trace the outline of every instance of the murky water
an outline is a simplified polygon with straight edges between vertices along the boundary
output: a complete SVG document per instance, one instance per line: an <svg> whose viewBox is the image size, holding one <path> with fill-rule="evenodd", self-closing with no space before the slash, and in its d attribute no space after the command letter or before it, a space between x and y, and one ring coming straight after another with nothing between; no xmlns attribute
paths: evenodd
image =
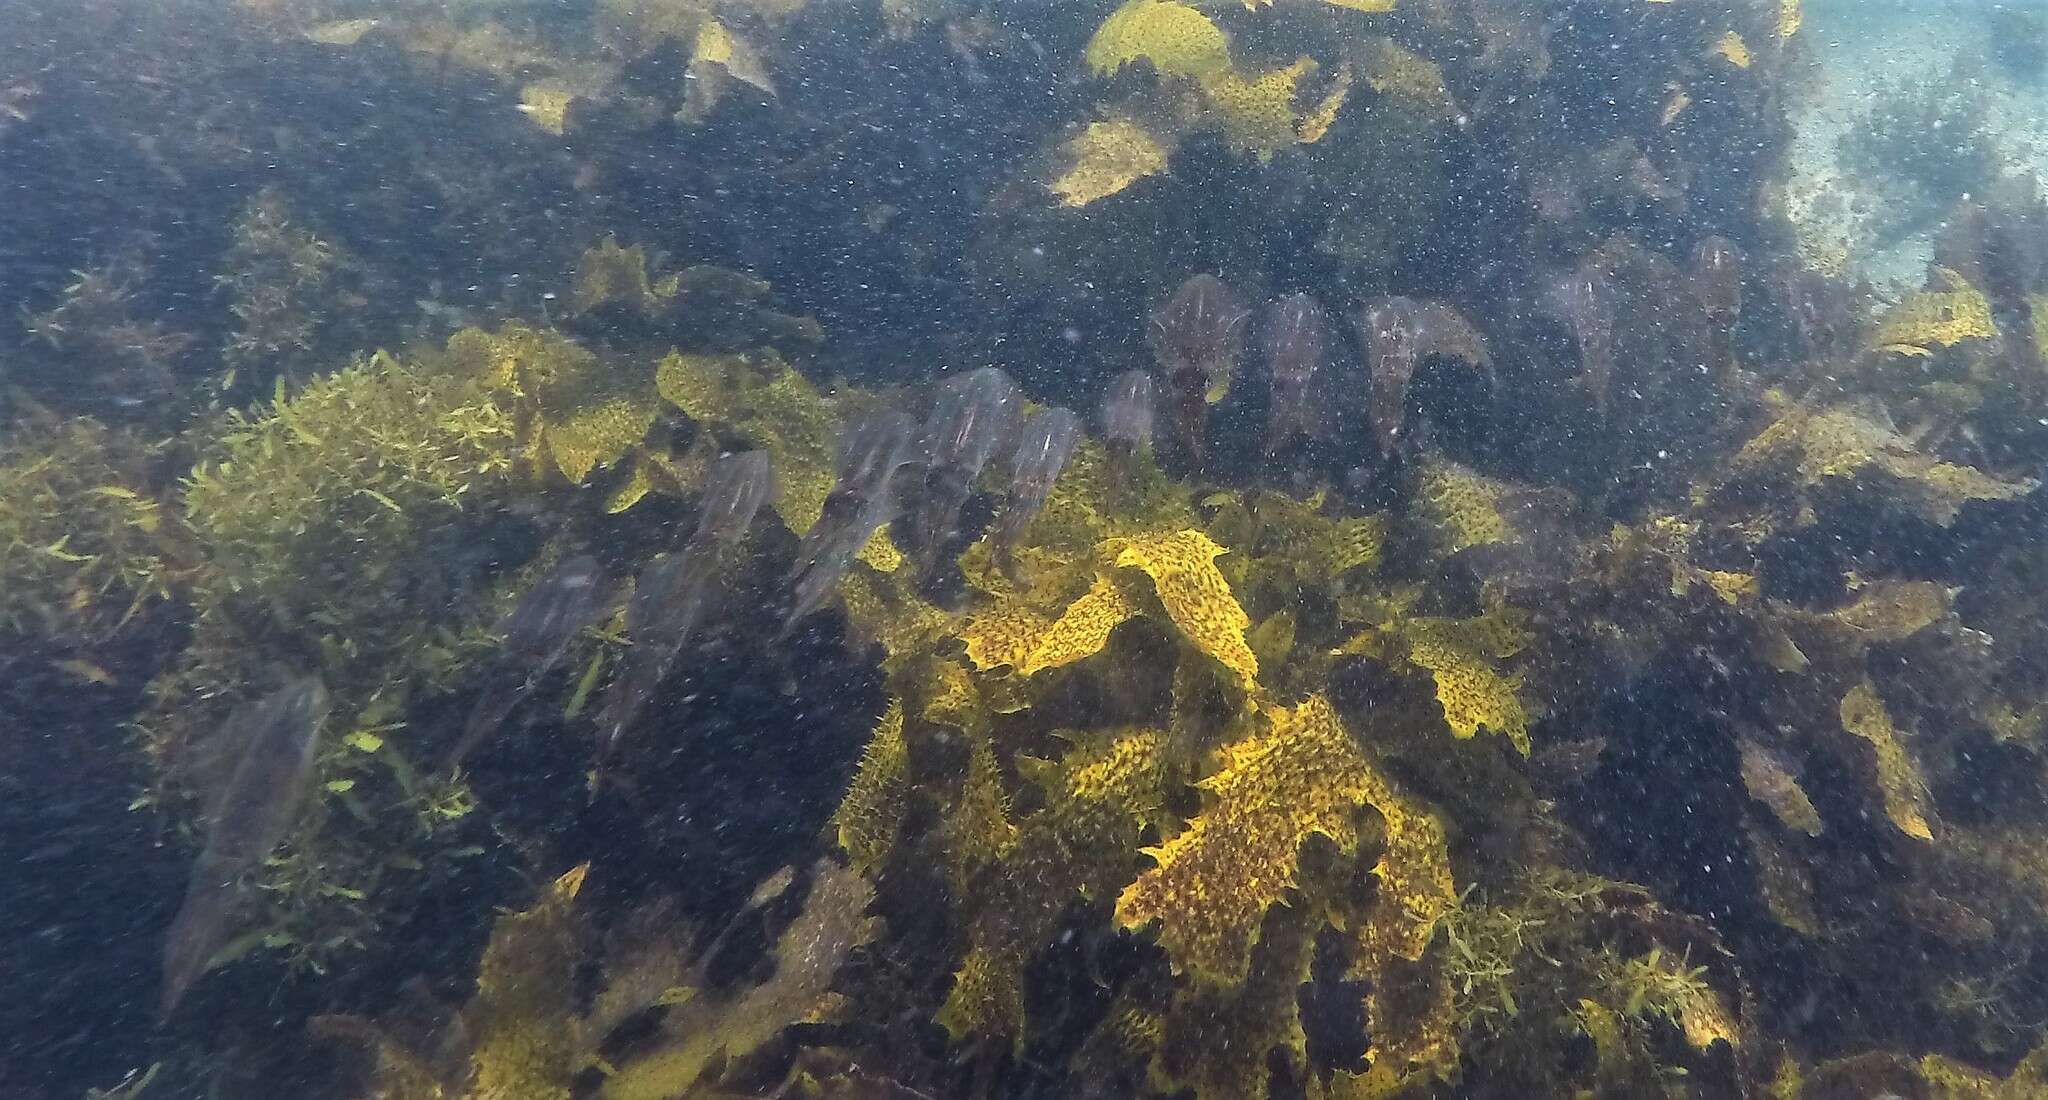
<svg viewBox="0 0 2048 1100"><path fill-rule="evenodd" d="M2031 4L1766 0L1157 0L1057 4L954 0L0 0L0 1096L538 1100L731 1098L2020 1097L2048 1093L2048 565L2047 306L2048 15Z"/></svg>

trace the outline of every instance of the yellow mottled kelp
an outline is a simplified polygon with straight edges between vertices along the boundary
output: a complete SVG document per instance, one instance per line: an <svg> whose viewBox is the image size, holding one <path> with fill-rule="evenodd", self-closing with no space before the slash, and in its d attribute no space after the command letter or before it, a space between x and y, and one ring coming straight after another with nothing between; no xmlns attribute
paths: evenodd
<svg viewBox="0 0 2048 1100"><path fill-rule="evenodd" d="M1370 1054L1373 1073L1398 1079L1414 1079L1451 1071L1457 1061L1456 1011L1448 972L1431 947L1442 921L1456 908L1459 898L1451 870L1445 826L1429 806L1380 778L1368 799L1382 821L1382 854L1371 869L1379 887L1369 909L1361 915L1342 902L1332 906L1332 920L1350 933L1354 945L1350 976L1370 982L1365 1008L1373 1026Z"/></svg>
<svg viewBox="0 0 2048 1100"><path fill-rule="evenodd" d="M1048 668L1058 668L1098 653L1110 640L1110 633L1140 610L1113 577L1104 575L1080 598L1074 599L1054 622L1041 621L1019 606L1008 607L1008 616L979 617L960 630L970 659L984 670L1007 665L1020 676L1031 676Z"/></svg>
<svg viewBox="0 0 2048 1100"><path fill-rule="evenodd" d="M1354 83L1354 69L1348 64L1340 67L1330 80L1322 98L1313 109L1299 119L1296 126L1299 141L1304 144L1315 144L1326 136L1348 99Z"/></svg>
<svg viewBox="0 0 2048 1100"><path fill-rule="evenodd" d="M770 100L776 97L776 86L763 59L753 44L716 19L708 19L698 28L685 76L686 88L684 103L676 116L680 122L699 123L707 119L734 82L750 86Z"/></svg>
<svg viewBox="0 0 2048 1100"><path fill-rule="evenodd" d="M959 629L970 659L984 671L1007 665L1022 677L1072 663L1097 653L1108 643L1111 632L1140 609L1112 576L1100 574L1091 589L1068 606L1057 618L1049 621L1028 608L1022 600L1007 601L985 614L975 616Z"/></svg>
<svg viewBox="0 0 2048 1100"><path fill-rule="evenodd" d="M1798 859L1792 837L1757 820L1746 823L1743 831L1749 855L1757 869L1760 900L1774 922L1805 937L1821 935L1822 924L1812 877L1804 863Z"/></svg>
<svg viewBox="0 0 2048 1100"><path fill-rule="evenodd" d="M1824 612L1785 612L1785 619L1804 628L1805 632L1858 655L1874 643L1901 641L1946 618L1951 611L1951 595L1941 584L1925 581L1878 580L1858 583L1849 604Z"/></svg>
<svg viewBox="0 0 2048 1100"><path fill-rule="evenodd" d="M1205 86L1226 142L1234 149L1266 160L1303 139L1297 128L1297 113L1294 106L1298 88L1318 67L1314 60L1302 57L1291 65L1247 79L1232 73L1220 74Z"/></svg>
<svg viewBox="0 0 2048 1100"><path fill-rule="evenodd" d="M1809 409L1803 406L1787 406L1770 426L1748 441L1729 463L1734 475L1751 477L1788 472L1808 487L1873 472L1896 481L1903 504L1932 522L1947 526L1967 502L2010 500L2031 490L2033 482L2004 480L1971 466L1943 461L1920 452L1894 428L1846 408Z"/></svg>
<svg viewBox="0 0 2048 1100"><path fill-rule="evenodd" d="M1882 698L1867 681L1852 688L1840 703L1840 716L1843 729L1869 743L1874 761L1875 780L1879 787L1886 816L1904 835L1929 842L1933 839L1929 815L1929 798L1922 772L1902 741Z"/></svg>
<svg viewBox="0 0 2048 1100"><path fill-rule="evenodd" d="M680 277L672 275L658 281L651 281L645 249L641 246L621 247L615 237L609 237L584 252L575 271L570 300L575 313L584 313L605 304L614 303L632 309L653 312L671 302L679 292Z"/></svg>
<svg viewBox="0 0 2048 1100"><path fill-rule="evenodd" d="M1111 575L1100 575L1088 592L1074 602L1049 627L1017 668L1019 674L1029 676L1040 670L1068 664L1097 652L1105 646L1113 629L1138 612L1137 605Z"/></svg>
<svg viewBox="0 0 2048 1100"><path fill-rule="evenodd" d="M161 1090L247 1092L297 1052L240 988L289 983L289 1005L420 1001L381 1022L322 1020L379 1058L351 1088L380 1100L725 1100L732 1097L1098 1095L1209 1100L1452 1096L2019 1096L2041 1091L2030 937L2048 911L2048 837L2035 819L2048 729L2036 481L2048 450L2048 274L2026 248L2048 211L1998 156L1976 184L1876 208L1778 179L1815 94L1797 0L1528 4L1505 0L1119 0L1087 10L946 0L598 0L568 5L231 0L230 50L110 78L20 35L31 87L0 79L0 131L41 140L86 85L115 133L146 133L129 172L41 189L77 225L102 206L148 217L66 240L19 287L24 322L0 349L0 635L0 667L59 727L20 730L32 774L67 754L126 768L91 732L133 725L148 774L140 801L176 852L194 847L226 716L284 674L319 674L335 700L302 810L232 900L233 951L206 997L224 1027L170 1029ZM820 519L848 422L930 409L933 378L992 363L1016 373L1025 420L1080 436L1038 511L1027 446L1006 435L964 497L962 539L898 543L933 505L916 455L894 483L898 515L834 574L836 609L781 638L795 536ZM450 721L510 681L523 633L492 629L519 597L588 554L610 590L719 514L703 479L730 450L765 450L780 488L775 520L723 554L708 624L649 605L576 633L487 754L449 775ZM1206 272L1253 312L1226 399L1176 389L1147 321L1162 291ZM622 653L683 645L651 695L714 719L666 752L600 759L584 711ZM135 308L107 346L184 347L160 313L201 334L158 390L125 387L69 343L64 264ZM1424 292L1468 315L1501 369L1493 382L1356 330L1361 301ZM1867 292L1878 255L1786 255L1822 210L1937 237L1924 289ZM184 208L105 200L183 177L259 197L166 239L216 242L197 275L146 241ZM224 59L241 86L271 66L378 93L339 115L201 80ZM716 736L732 708L780 691L799 737ZM360 247L352 256L302 228L264 177L280 156L298 166L295 203ZM740 862L803 860L740 902L730 841L765 814ZM459 968L400 992L416 930ZM1160 403L1157 452L1124 415L1138 375ZM1607 352L1615 379L1599 416L1568 382ZM1404 409L1368 409L1372 378L1413 369ZM785 312L758 272L773 275L845 334ZM440 286L489 322L423 346L455 312ZM153 272L95 256L140 231ZM1291 330L1293 295L1322 301L1326 331ZM1856 1066L1805 1061L1848 1043L1881 1047ZM343 366L345 348L412 339L401 352ZM1817 989L1827 1034L1791 1031ZM1394 448L1364 413L1411 417ZM463 120L450 141L414 141L434 118ZM1203 461L1187 450L1191 412L1207 413ZM548 884L598 845L599 869ZM1709 921L1763 919L1725 943ZM216 303L183 294L221 271Z"/></svg>
<svg viewBox="0 0 2048 1100"><path fill-rule="evenodd" d="M1138 728L1097 735L1072 735L1073 749L1061 759L1057 772L1042 768L1033 769L1032 778L1047 790L1046 821L1062 822L1062 827L1080 833L1068 819L1101 806L1130 821L1134 837L1137 823L1158 812L1165 777L1162 751L1166 735L1157 729Z"/></svg>
<svg viewBox="0 0 2048 1100"><path fill-rule="evenodd" d="M791 530L800 534L818 519L833 479L837 418L815 387L771 350L740 355L689 355L673 351L656 367L655 384L661 397L701 424L710 424L732 434L734 443L741 442L767 450L777 479L776 511Z"/></svg>
<svg viewBox="0 0 2048 1100"><path fill-rule="evenodd" d="M1713 44L1711 52L1738 69L1747 69L1753 64L1753 54L1745 41L1734 30L1723 33Z"/></svg>
<svg viewBox="0 0 2048 1100"><path fill-rule="evenodd" d="M714 0L602 0L599 9L603 16L603 24L614 45L629 56L641 56L671 42L687 43L693 40L698 28L711 14L716 5Z"/></svg>
<svg viewBox="0 0 2048 1100"><path fill-rule="evenodd" d="M1443 824L1426 804L1398 789L1390 780L1376 775L1366 799L1380 815L1384 829L1383 852L1371 870L1379 882L1379 893L1369 917L1354 928L1360 950L1353 972L1370 976L1395 959L1411 962L1421 961L1434 935L1437 923L1457 901Z"/></svg>
<svg viewBox="0 0 2048 1100"><path fill-rule="evenodd" d="M829 487L829 449L836 422L812 387L769 350L749 354L690 356L674 351L659 364L634 356L603 356L550 330L510 323L494 333L470 328L451 336L441 365L493 387L516 418L528 455L539 471L555 471L572 485L583 485L600 469L626 467L606 499L606 512L624 512L654 491L676 492L687 482L691 455L668 455L646 445L663 399L745 442L765 446L775 464L785 507L817 509ZM644 251L606 238L582 257L570 301L580 313L608 304L655 312L700 283L717 291L733 272L698 267L650 283Z"/></svg>
<svg viewBox="0 0 2048 1100"><path fill-rule="evenodd" d="M1970 339L1989 340L1999 336L1988 299L1956 272L1947 268L1935 268L1934 276L1939 288L1910 292L1880 318L1869 338L1870 347L1923 356L1936 348L1948 347Z"/></svg>
<svg viewBox="0 0 2048 1100"><path fill-rule="evenodd" d="M1084 59L1089 69L1106 76L1129 64L1144 59L1162 74L1205 80L1232 69L1226 39L1221 29L1197 9L1169 0L1129 0L1100 25L1086 47Z"/></svg>
<svg viewBox="0 0 2048 1100"><path fill-rule="evenodd" d="M496 388L507 405L518 413L532 456L543 469L553 468L572 485L583 484L595 470L621 462L644 440L658 412L651 365L640 362L603 360L586 348L553 332L511 323L495 332L466 328L449 339L445 360L454 370Z"/></svg>
<svg viewBox="0 0 2048 1100"><path fill-rule="evenodd" d="M1065 206L1082 207L1118 193L1141 179L1165 172L1172 144L1132 118L1114 117L1090 123L1086 128L1062 144L1056 154L1056 174L1047 185Z"/></svg>
<svg viewBox="0 0 2048 1100"><path fill-rule="evenodd" d="M1456 1080L1460 1053L1455 993L1445 966L1432 959L1419 963L1393 962L1375 975L1366 999L1367 1017L1381 1022L1369 1052L1372 1066L1364 1075L1335 1074L1332 1079L1333 1096L1374 1096L1424 1087L1437 1080Z"/></svg>
<svg viewBox="0 0 2048 1100"><path fill-rule="evenodd" d="M912 665L929 647L955 629L957 617L931 603L916 592L917 570L900 568L886 573L858 559L840 581L839 597L857 634L880 644L886 653L885 666L893 670Z"/></svg>
<svg viewBox="0 0 2048 1100"><path fill-rule="evenodd" d="M467 1005L422 1029L419 1019L392 1024L355 1017L318 1017L309 1025L313 1034L363 1044L374 1057L374 1095L392 1100L438 1100L445 1098L535 1097L544 1100L567 1100L588 1040L588 1032L569 999L561 995L581 962L587 937L575 905L588 870L587 864L573 868L545 887L533 907L503 915L495 923L479 966L474 995Z"/></svg>
<svg viewBox="0 0 2048 1100"><path fill-rule="evenodd" d="M1264 729L1224 748L1216 771L1198 785L1206 792L1204 812L1151 854L1159 865L1140 876L1117 900L1117 921L1132 929L1159 922L1158 937L1177 967L1210 982L1241 982L1249 965L1250 951L1266 913L1294 886L1301 845L1313 834L1327 837L1348 853L1360 842L1356 813L1364 804L1379 808L1388 821L1415 822L1414 844L1388 850L1385 903L1409 912L1427 941L1427 928L1451 898L1448 867L1439 846L1428 854L1427 827L1354 741L1326 699L1314 695L1296 708L1272 707ZM1421 947L1404 939L1397 954Z"/></svg>
<svg viewBox="0 0 2048 1100"><path fill-rule="evenodd" d="M1750 796L1767 807L1781 825L1813 836L1819 836L1824 827L1819 813L1783 758L1766 746L1746 737L1740 743L1740 774Z"/></svg>
<svg viewBox="0 0 2048 1100"><path fill-rule="evenodd" d="M1732 605L1755 599L1760 595L1760 581L1756 574L1737 571L1699 570L1698 575L1724 602Z"/></svg>
<svg viewBox="0 0 2048 1100"><path fill-rule="evenodd" d="M1198 978L1178 990L1163 1019L1159 1045L1149 1068L1150 1083L1165 1094L1189 1089L1198 1100L1263 1100L1270 1095L1270 1065L1276 1051L1290 1073L1298 1073L1307 1064L1307 1037L1300 1017L1299 990L1307 980L1314 955L1313 929L1296 914L1280 909L1269 922L1240 979L1216 984Z"/></svg>
<svg viewBox="0 0 2048 1100"><path fill-rule="evenodd" d="M2042 1042L2029 1051L2009 1073L2001 1077L1936 1053L1922 1056L1916 1066L1927 1087L1929 1100L2023 1100L2048 1094L2048 1042Z"/></svg>
<svg viewBox="0 0 2048 1100"><path fill-rule="evenodd" d="M1099 443L1085 439L1077 448L1007 573L995 567L990 539L981 539L960 560L967 581L990 598L986 606L969 612L956 632L976 668L985 671L1006 667L1021 677L1073 663L1100 651L1117 625L1142 612L1142 581L1116 574L1123 536L1147 541L1164 536L1137 535L1195 522L1175 486L1146 458L1134 462L1126 469L1113 469ZM1218 644L1228 650L1231 644L1219 635Z"/></svg>
<svg viewBox="0 0 2048 1100"><path fill-rule="evenodd" d="M489 77L519 94L517 109L532 123L550 134L561 135L568 130L570 104L579 98L600 101L611 97L619 81L617 59L577 49L576 45L495 19L460 20L439 16L430 7L415 12L380 12L378 34L358 37L363 41L392 41L423 72L444 73L449 67Z"/></svg>
<svg viewBox="0 0 2048 1100"><path fill-rule="evenodd" d="M774 972L758 984L728 994L695 996L669 1010L653 1047L615 1065L595 1094L602 1100L670 1100L677 1097L719 1096L719 1079L726 1069L770 1042L789 1025L826 1019L839 1010L839 998L829 990L833 977L849 952L875 938L879 923L866 914L874 888L858 874L823 861L812 866L811 885L801 913L776 939Z"/></svg>
<svg viewBox="0 0 2048 1100"><path fill-rule="evenodd" d="M573 981L582 950L579 925L572 910L587 871L587 865L571 870L551 885L535 907L499 919L479 967L476 994L464 1016L475 1042L473 1094L481 1097L518 1096L547 1100L568 1098L576 1067L574 1060L582 1040L572 1002L560 995Z"/></svg>
<svg viewBox="0 0 2048 1100"><path fill-rule="evenodd" d="M854 869L867 876L876 870L894 845L896 832L906 811L909 755L903 731L904 713L901 701L893 698L875 729L859 763L852 782L833 818L839 845L847 853Z"/></svg>
<svg viewBox="0 0 2048 1100"><path fill-rule="evenodd" d="M1111 567L1104 557L1104 540L1117 536L1148 534L1192 526L1196 520L1185 487L1167 478L1149 456L1135 456L1128 462L1113 462L1099 442L1085 437L1076 446L1040 513L1034 518L1009 572L995 568L992 537L981 538L962 557L961 566L968 583L1000 602L1014 597L1043 616L1052 617L1089 587L1100 569Z"/></svg>
<svg viewBox="0 0 2048 1100"><path fill-rule="evenodd" d="M576 88L567 81L557 78L544 78L522 86L519 91L519 107L522 113L541 129L556 136L562 136L567 132L569 110L579 94Z"/></svg>
<svg viewBox="0 0 2048 1100"><path fill-rule="evenodd" d="M1116 567L1137 569L1149 576L1168 616L1189 642L1228 669L1248 689L1257 682L1258 664L1244 636L1251 622L1213 561L1226 550L1197 529L1158 536L1136 536L1115 541Z"/></svg>
<svg viewBox="0 0 2048 1100"><path fill-rule="evenodd" d="M682 483L670 475L670 465L660 456L636 453L629 459L628 480L612 490L605 501L604 509L607 514L615 515L628 511L658 489L674 487Z"/></svg>
<svg viewBox="0 0 2048 1100"><path fill-rule="evenodd" d="M1016 843L1018 830L1012 819L1012 805L993 746L985 731L965 731L968 744L968 757L964 773L960 778L944 828L947 870L955 889L963 893L971 888L978 874L984 867L1000 862Z"/></svg>
<svg viewBox="0 0 2048 1100"><path fill-rule="evenodd" d="M1305 56L1279 68L1262 72L1240 70L1230 58L1227 36L1210 18L1191 6L1166 0L1129 0L1100 25L1084 51L1083 62L1092 71L1105 77L1142 60L1164 77L1190 85L1201 97L1202 111L1234 150L1268 160L1291 145L1319 140L1339 110L1348 91L1348 77L1335 82L1321 101L1304 114L1295 105L1301 83L1318 69L1317 61Z"/></svg>
<svg viewBox="0 0 2048 1100"><path fill-rule="evenodd" d="M1441 552L1448 554L1509 539L1513 532L1500 510L1506 486L1457 464L1443 461L1430 461L1421 474L1418 503L1433 526Z"/></svg>
<svg viewBox="0 0 2048 1100"><path fill-rule="evenodd" d="M599 953L576 901L588 866L575 868L551 884L533 907L498 919L480 965L475 995L438 1034L419 1034L415 1023L393 1024L334 1017L315 1021L315 1031L366 1043L377 1056L374 1095L390 1100L563 1100L593 1087L603 1100L667 1100L724 1095L721 1078L732 1064L762 1047L789 1025L819 1019L838 1007L827 986L849 951L872 938L876 925L865 913L873 891L859 875L824 862L814 865L802 910L775 941L773 969L762 982L728 991L713 986L684 945L690 937L666 906L647 906L623 924ZM623 1054L607 1047L615 1029L640 1017L655 1026ZM601 983L586 1010L571 992L581 972L595 972ZM450 1053L468 1064L442 1066Z"/></svg>
<svg viewBox="0 0 2048 1100"><path fill-rule="evenodd" d="M1755 609L1762 596L1762 580L1755 571L1701 568L1694 560L1702 529L1701 521L1667 513L1633 525L1618 524L1611 528L1605 545L1594 549L1594 567L1602 573L1604 582L1620 587L1640 582L1659 584L1669 596L1689 601L1703 589L1726 606ZM1751 542L1767 537L1771 529L1767 517L1746 516L1719 528Z"/></svg>
<svg viewBox="0 0 2048 1100"><path fill-rule="evenodd" d="M354 46L363 36L376 28L380 21L361 17L361 19L336 20L318 24L303 31L302 36L305 40L323 45L338 46Z"/></svg>
<svg viewBox="0 0 2048 1100"><path fill-rule="evenodd" d="M981 672L1007 667L1021 670L1030 660L1053 621L1032 609L1025 600L1011 598L986 611L972 614L957 632L964 643L966 656Z"/></svg>
<svg viewBox="0 0 2048 1100"><path fill-rule="evenodd" d="M1502 675L1492 663L1515 656L1533 639L1524 626L1526 615L1504 606L1475 619L1456 620L1415 617L1402 621L1399 628L1411 662L1432 672L1445 720L1457 738L1470 738L1483 728L1506 737L1523 756L1530 752L1527 714L1518 697L1523 678L1518 674Z"/></svg>
<svg viewBox="0 0 2048 1100"><path fill-rule="evenodd" d="M1141 861L1135 845L1143 824L1155 816L1165 795L1165 732L1156 729L1140 728L1068 736L1074 746L1056 762L1021 757L1018 768L1043 791L1043 806L1020 821L1013 841L972 903L971 947L938 1020L958 1039L973 1035L1007 1036L1020 1044L1025 1037L1021 998L1022 972L1032 954L1050 943L1065 904L1079 897L1104 900L1132 879Z"/></svg>
<svg viewBox="0 0 2048 1100"><path fill-rule="evenodd" d="M1361 62L1365 83L1380 95L1401 99L1429 114L1439 117L1449 117L1457 111L1446 86L1443 71L1435 62L1385 37L1374 37L1367 40L1361 50Z"/></svg>
<svg viewBox="0 0 2048 1100"><path fill-rule="evenodd" d="M643 388L620 378L611 385L549 391L550 402L542 405L542 430L539 438L554 466L572 484L584 483L595 469L620 461L645 437L657 413L653 403L643 400Z"/></svg>
<svg viewBox="0 0 2048 1100"><path fill-rule="evenodd" d="M1802 0L1779 0L1779 8L1776 31L1780 38L1789 38L1798 32L1803 24Z"/></svg>
<svg viewBox="0 0 2048 1100"><path fill-rule="evenodd" d="M987 731L987 715L976 681L968 671L958 664L950 661L933 659L920 662L899 678L910 682L912 708L925 722L950 727L964 733L979 734Z"/></svg>
<svg viewBox="0 0 2048 1100"><path fill-rule="evenodd" d="M957 970L946 1001L935 1019L956 1042L977 1036L1010 1036L1015 1046L1021 1048L1025 1025L1022 986L1023 957L982 944L973 945Z"/></svg>
<svg viewBox="0 0 2048 1100"><path fill-rule="evenodd" d="M1940 838L1940 858L1931 865L1933 872L1931 886L1942 894L1963 902L1995 919L1998 927L2033 927L2048 910L2048 848L2037 825L2006 823L1990 827L1946 825Z"/></svg>
<svg viewBox="0 0 2048 1100"><path fill-rule="evenodd" d="M1129 994L1122 994L1110 1003L1105 1017L1074 1056L1067 1069L1082 1079L1105 1080L1130 1079L1134 1090L1142 1083L1143 1069L1156 1054L1163 1035L1163 1021L1157 1008L1137 1003Z"/></svg>
<svg viewBox="0 0 2048 1100"><path fill-rule="evenodd" d="M1214 511L1204 530L1235 553L1226 565L1227 574L1256 591L1268 587L1287 589L1323 587L1339 581L1351 570L1377 566L1385 544L1386 521L1383 516L1338 516L1327 509L1327 494L1319 492L1305 501L1264 490L1213 494L1202 503Z"/></svg>
<svg viewBox="0 0 2048 1100"><path fill-rule="evenodd" d="M528 387L563 370L557 363L564 358L575 359L570 370L582 369L582 358L590 354L579 346L541 329L514 323L493 332L478 328L465 328L451 335L446 343L444 364L449 372L472 379L493 390L503 391L516 396L523 395Z"/></svg>

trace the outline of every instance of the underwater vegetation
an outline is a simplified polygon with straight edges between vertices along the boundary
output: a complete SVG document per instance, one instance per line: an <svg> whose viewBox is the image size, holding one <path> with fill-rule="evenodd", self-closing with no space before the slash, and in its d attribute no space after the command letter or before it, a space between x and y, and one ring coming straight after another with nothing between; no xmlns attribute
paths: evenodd
<svg viewBox="0 0 2048 1100"><path fill-rule="evenodd" d="M1987 133L1986 97L1964 81L1894 87L1876 96L1870 109L1841 136L1839 153L1843 166L1853 174L1882 182L1897 207L1888 217L1890 234L1905 234L1933 222L1948 205L1990 188L1999 173L2001 154Z"/></svg>
<svg viewBox="0 0 2048 1100"><path fill-rule="evenodd" d="M0 843L43 924L147 943L154 967L47 951L10 917L7 977L66 1007L47 1024L9 1001L0 1086L8 1095L671 1100L698 1097L2024 1097L2048 1090L2048 510L2048 201L1978 134L1960 84L1882 107L1839 151L1901 194L1900 218L1942 227L1923 283L1887 300L1802 261L1777 200L1807 41L1800 5L1389 0L1051 5L765 0L602 0L576 5L235 0L172 22L99 0L0 49L0 162L61 174L103 158L128 217L69 174L45 191L52 235L0 212L1 283L17 302L0 344L0 748L54 776L0 775ZM64 886L106 863L150 868L114 900Z"/></svg>

